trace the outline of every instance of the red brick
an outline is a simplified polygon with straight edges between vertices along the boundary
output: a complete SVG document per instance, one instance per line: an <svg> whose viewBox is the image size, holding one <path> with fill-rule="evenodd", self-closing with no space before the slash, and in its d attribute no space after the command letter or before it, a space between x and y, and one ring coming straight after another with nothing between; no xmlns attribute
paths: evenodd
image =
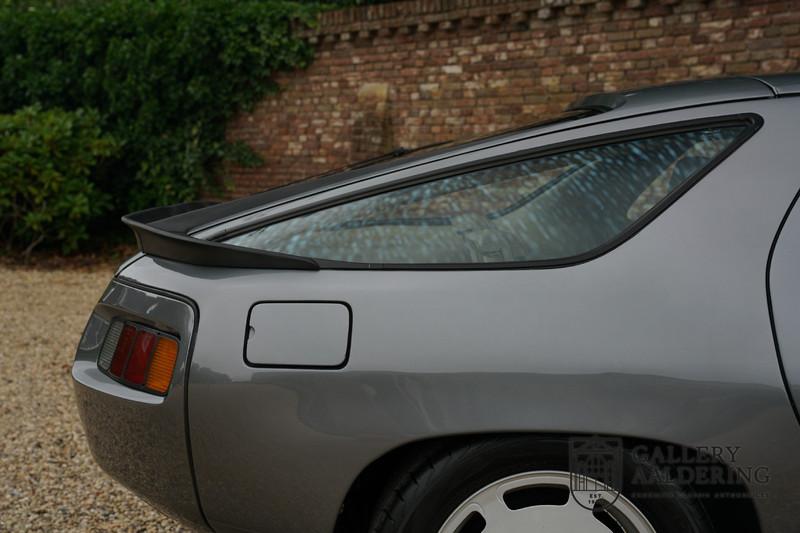
<svg viewBox="0 0 800 533"><path fill-rule="evenodd" d="M228 196L240 196L338 167L356 158L374 155L397 145L415 145L479 134L516 125L559 111L579 94L692 78L790 71L800 68L800 11L796 0L681 0L587 0L543 3L520 0L419 0L353 8L323 14L317 28L300 31L315 44L316 60L306 69L276 75L280 90L228 123L228 139L248 142L267 163L258 169L225 168L236 188Z"/></svg>

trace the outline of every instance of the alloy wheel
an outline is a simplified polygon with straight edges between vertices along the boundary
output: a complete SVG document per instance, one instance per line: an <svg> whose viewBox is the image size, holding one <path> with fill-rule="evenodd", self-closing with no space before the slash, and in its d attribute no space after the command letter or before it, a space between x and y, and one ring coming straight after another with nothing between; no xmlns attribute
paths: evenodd
<svg viewBox="0 0 800 533"><path fill-rule="evenodd" d="M596 480L590 479L603 493L616 495L614 498L601 496L593 508L581 505L570 491L570 473L561 471L537 471L517 474L488 484L463 501L448 518L438 533L540 533L551 532L612 533L655 533L655 529L643 514L630 500Z"/></svg>

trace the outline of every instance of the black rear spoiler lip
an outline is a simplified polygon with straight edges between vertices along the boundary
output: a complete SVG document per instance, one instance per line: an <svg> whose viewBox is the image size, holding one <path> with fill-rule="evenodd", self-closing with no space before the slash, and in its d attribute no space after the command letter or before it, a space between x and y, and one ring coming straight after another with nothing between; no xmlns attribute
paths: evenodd
<svg viewBox="0 0 800 533"><path fill-rule="evenodd" d="M122 217L122 222L131 228L136 237L139 248L145 254L192 265L203 266L238 268L301 270L317 271L321 268L315 259L235 246L213 241L194 238L176 228L181 225L173 223L183 214L212 205L208 202L191 202L148 209L131 213Z"/></svg>

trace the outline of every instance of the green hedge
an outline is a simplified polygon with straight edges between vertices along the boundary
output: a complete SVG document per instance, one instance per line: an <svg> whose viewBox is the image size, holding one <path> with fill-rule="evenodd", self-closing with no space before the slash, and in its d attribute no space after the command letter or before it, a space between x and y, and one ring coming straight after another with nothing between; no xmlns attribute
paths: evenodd
<svg viewBox="0 0 800 533"><path fill-rule="evenodd" d="M9 114L33 104L45 109L95 109L98 127L115 139L119 147L102 174L91 172L93 186L106 200L108 217L149 206L193 199L200 189L213 185L226 158L245 164L259 163L252 151L225 143L225 125L233 114L254 104L275 87L271 76L277 71L303 67L313 57L311 47L291 35L293 20L309 21L320 5L276 0L87 0L68 2L6 2L0 5L0 113ZM75 244L69 238L64 244L70 249Z"/></svg>
<svg viewBox="0 0 800 533"><path fill-rule="evenodd" d="M9 246L16 246L28 253L40 243L58 243L64 252L74 251L81 242L88 237L86 229L89 221L107 211L110 207L109 196L98 189L90 178L103 160L115 154L118 145L109 137L101 133L99 115L93 111L66 112L58 109L43 111L37 107L28 107L10 115L0 115L0 229L0 237Z"/></svg>

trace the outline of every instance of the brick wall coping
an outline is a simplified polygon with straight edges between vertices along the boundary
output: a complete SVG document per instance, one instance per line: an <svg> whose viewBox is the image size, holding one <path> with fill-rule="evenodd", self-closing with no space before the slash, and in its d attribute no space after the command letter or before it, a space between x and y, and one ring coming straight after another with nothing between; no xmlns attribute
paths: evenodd
<svg viewBox="0 0 800 533"><path fill-rule="evenodd" d="M369 39L377 35L389 36L395 31L406 32L429 32L437 29L454 30L460 25L472 27L482 24L494 26L509 22L513 24L526 25L530 19L546 20L554 18L560 14L570 17L578 17L593 11L604 12L613 11L616 2L630 9L644 9L647 0L407 0L377 5L359 6L321 13L314 28L302 27L295 30L298 36L308 39L313 45L323 39L327 42L339 40L346 41L356 38ZM673 5L681 0L657 0L661 5Z"/></svg>

